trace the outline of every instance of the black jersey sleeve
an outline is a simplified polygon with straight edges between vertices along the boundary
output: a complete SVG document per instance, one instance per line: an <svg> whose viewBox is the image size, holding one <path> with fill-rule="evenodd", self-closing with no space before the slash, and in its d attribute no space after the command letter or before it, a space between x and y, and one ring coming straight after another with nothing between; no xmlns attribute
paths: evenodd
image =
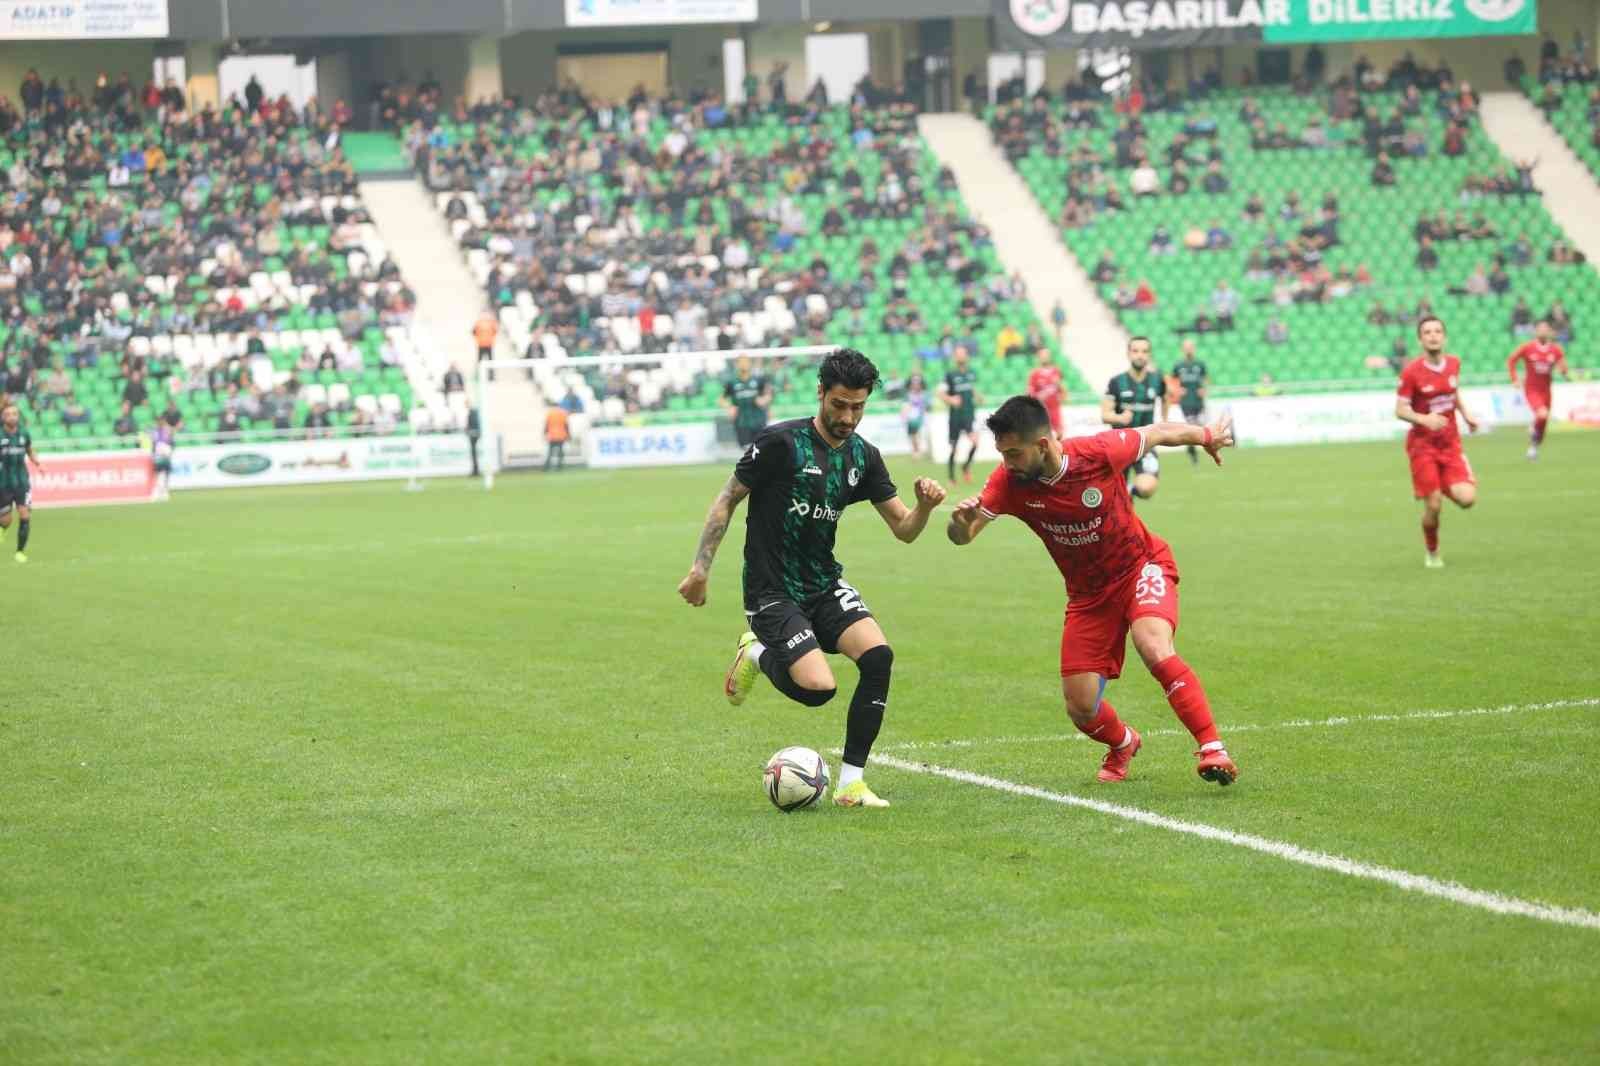
<svg viewBox="0 0 1600 1066"><path fill-rule="evenodd" d="M736 465L735 476L747 488L754 490L772 482L790 467L788 436L783 433L768 432L761 435L749 446Z"/></svg>
<svg viewBox="0 0 1600 1066"><path fill-rule="evenodd" d="M1119 400L1118 377L1115 376L1109 380L1104 394L1116 400Z"/></svg>
<svg viewBox="0 0 1600 1066"><path fill-rule="evenodd" d="M880 451L875 447L869 447L862 479L855 496L857 500L864 499L874 504L879 504L897 496L898 491L886 467Z"/></svg>
<svg viewBox="0 0 1600 1066"><path fill-rule="evenodd" d="M1155 396L1165 398L1167 391L1167 386L1165 377L1158 369L1155 373Z"/></svg>

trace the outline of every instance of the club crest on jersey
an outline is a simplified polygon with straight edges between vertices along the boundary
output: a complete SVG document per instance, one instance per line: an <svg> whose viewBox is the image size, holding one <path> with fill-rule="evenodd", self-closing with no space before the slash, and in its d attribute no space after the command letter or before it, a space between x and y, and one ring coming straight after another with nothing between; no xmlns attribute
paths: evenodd
<svg viewBox="0 0 1600 1066"><path fill-rule="evenodd" d="M1092 509L1100 506L1103 500L1103 495L1100 489L1091 486L1085 489L1081 496L1081 502L1084 506Z"/></svg>
<svg viewBox="0 0 1600 1066"><path fill-rule="evenodd" d="M857 468L851 467L847 473L847 480L850 487L856 487L860 479L860 472Z"/></svg>

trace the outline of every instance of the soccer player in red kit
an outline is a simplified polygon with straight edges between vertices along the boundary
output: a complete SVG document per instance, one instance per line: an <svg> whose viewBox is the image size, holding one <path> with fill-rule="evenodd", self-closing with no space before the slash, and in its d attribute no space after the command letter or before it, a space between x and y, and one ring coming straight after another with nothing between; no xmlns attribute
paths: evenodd
<svg viewBox="0 0 1600 1066"><path fill-rule="evenodd" d="M1553 330L1548 320L1540 320L1536 326L1535 339L1518 347L1506 361L1512 386L1518 385L1518 363L1526 361L1526 376L1523 384L1526 401L1533 415L1527 459L1536 460L1545 432L1551 409L1552 374L1558 370L1565 379L1568 374L1563 348L1553 341Z"/></svg>
<svg viewBox="0 0 1600 1066"><path fill-rule="evenodd" d="M1415 497L1424 501L1422 527L1426 547L1425 566L1438 569L1444 565L1438 551L1440 514L1445 495L1464 510L1474 506L1477 485L1470 465L1463 453L1456 415L1475 433L1479 425L1463 405L1458 390L1460 359L1444 351L1446 335L1444 324L1437 317L1427 316L1416 327L1424 354L1407 365L1401 372L1395 409L1396 417L1411 424L1405 445L1410 464Z"/></svg>
<svg viewBox="0 0 1600 1066"><path fill-rule="evenodd" d="M1220 450L1234 444L1229 418L1210 426L1162 423L1061 440L1051 433L1045 408L1033 397L1017 396L1008 399L987 421L1004 461L989 477L981 493L959 503L946 531L954 544L966 545L997 517L1008 514L1020 519L1040 537L1064 577L1068 597L1060 653L1060 671L1067 712L1078 730L1108 747L1097 776L1102 781L1123 781L1143 739L1103 698L1107 682L1121 675L1128 638L1163 689L1172 708L1199 745L1198 774L1226 787L1239 773L1220 740L1203 686L1173 646L1178 620L1178 571L1168 544L1150 532L1133 509L1124 471L1153 447L1199 446L1221 464Z"/></svg>
<svg viewBox="0 0 1600 1066"><path fill-rule="evenodd" d="M1037 353L1037 365L1030 373L1027 384L1028 394L1041 402L1047 412L1052 430L1059 437L1063 432L1063 426L1061 409L1065 398L1061 370L1056 364L1049 348L1041 346Z"/></svg>

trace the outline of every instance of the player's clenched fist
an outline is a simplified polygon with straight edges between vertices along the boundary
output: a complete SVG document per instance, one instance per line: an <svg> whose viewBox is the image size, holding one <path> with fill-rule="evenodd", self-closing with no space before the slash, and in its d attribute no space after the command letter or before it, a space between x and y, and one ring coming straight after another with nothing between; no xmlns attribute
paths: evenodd
<svg viewBox="0 0 1600 1066"><path fill-rule="evenodd" d="M685 601L696 607L704 605L706 601L708 575L691 570L678 587L678 591Z"/></svg>
<svg viewBox="0 0 1600 1066"><path fill-rule="evenodd" d="M935 479L923 477L917 479L914 485L914 490L917 501L920 506L931 508L937 506L946 499L946 491L940 482Z"/></svg>

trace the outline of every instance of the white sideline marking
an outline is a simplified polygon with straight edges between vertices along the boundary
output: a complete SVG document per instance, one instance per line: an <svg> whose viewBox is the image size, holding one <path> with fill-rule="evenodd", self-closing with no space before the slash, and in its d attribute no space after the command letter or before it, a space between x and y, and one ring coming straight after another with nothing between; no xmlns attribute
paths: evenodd
<svg viewBox="0 0 1600 1066"><path fill-rule="evenodd" d="M1483 891L1413 873L1307 849L1288 843L1169 817L1149 811L1065 793L1059 793L967 771L874 754L872 763L921 774L933 775L1002 792L1086 809L1151 826L1244 848L1303 865L1391 885L1398 888L1497 913L1520 916L1563 925L1600 930L1600 913L1540 903Z"/></svg>
<svg viewBox="0 0 1600 1066"><path fill-rule="evenodd" d="M1419 711L1400 714L1349 715L1315 719L1300 719L1276 723L1236 724L1225 726L1222 731L1229 736L1237 733L1283 729L1295 729L1485 716L1501 716L1519 713L1600 707L1600 698L1576 698L1524 704L1508 704L1499 706L1435 711ZM876 751L906 751L931 748L965 748L998 744L1023 744L1089 740L1083 733L1065 734L901 742L874 747ZM1188 736L1187 730L1171 728L1139 731L1142 736Z"/></svg>

